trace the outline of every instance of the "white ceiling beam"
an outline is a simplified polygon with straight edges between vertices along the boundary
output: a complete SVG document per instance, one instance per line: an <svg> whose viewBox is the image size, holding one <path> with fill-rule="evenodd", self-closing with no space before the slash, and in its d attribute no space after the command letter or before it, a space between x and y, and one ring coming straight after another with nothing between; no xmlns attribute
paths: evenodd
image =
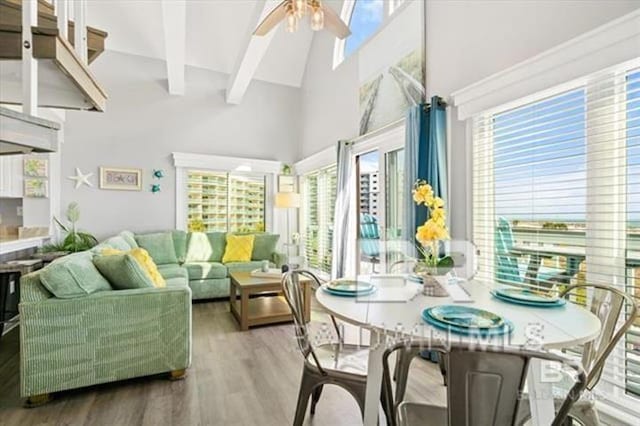
<svg viewBox="0 0 640 426"><path fill-rule="evenodd" d="M163 26L168 83L168 90L171 95L185 95L185 61L186 39L186 0L161 0L162 9Z"/></svg>
<svg viewBox="0 0 640 426"><path fill-rule="evenodd" d="M226 92L226 102L230 104L240 104L253 77L273 38L277 28L272 29L269 33L263 36L254 36L253 33L260 22L283 1L281 0L261 0L256 2L256 6L250 20L249 26L246 31L246 35L241 46L240 52L230 76Z"/></svg>

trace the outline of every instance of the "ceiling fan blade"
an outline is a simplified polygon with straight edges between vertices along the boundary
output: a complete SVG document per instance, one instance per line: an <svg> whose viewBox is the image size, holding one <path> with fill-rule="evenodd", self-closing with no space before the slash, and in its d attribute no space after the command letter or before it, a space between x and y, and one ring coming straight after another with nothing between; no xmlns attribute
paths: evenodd
<svg viewBox="0 0 640 426"><path fill-rule="evenodd" d="M280 22L286 17L287 7L288 0L285 0L269 13L257 27L253 34L257 36L263 36L267 34Z"/></svg>
<svg viewBox="0 0 640 426"><path fill-rule="evenodd" d="M348 26L339 16L332 8L325 3L323 6L324 16L324 22L325 28L335 35L337 38L343 39L352 34Z"/></svg>

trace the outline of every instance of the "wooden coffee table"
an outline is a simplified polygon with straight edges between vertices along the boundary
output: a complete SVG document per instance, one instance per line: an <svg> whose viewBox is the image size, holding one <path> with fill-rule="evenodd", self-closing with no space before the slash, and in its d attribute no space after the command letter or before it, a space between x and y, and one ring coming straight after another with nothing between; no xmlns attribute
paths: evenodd
<svg viewBox="0 0 640 426"><path fill-rule="evenodd" d="M230 311L239 323L241 330L245 331L253 326L293 321L291 311L282 293L282 287L280 278L271 278L253 277L250 272L231 272L230 277ZM300 282L303 286L304 302L304 311L305 321L310 321L311 280L301 278Z"/></svg>

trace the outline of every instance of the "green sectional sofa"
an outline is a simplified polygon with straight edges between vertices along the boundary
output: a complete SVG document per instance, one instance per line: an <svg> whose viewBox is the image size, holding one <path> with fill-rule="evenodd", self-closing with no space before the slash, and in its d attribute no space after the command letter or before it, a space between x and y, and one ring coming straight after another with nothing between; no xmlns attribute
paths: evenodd
<svg viewBox="0 0 640 426"><path fill-rule="evenodd" d="M171 231L147 234L134 234L128 231L124 231L117 235L106 240L92 250L98 254L105 246L126 251L132 248L141 247L147 250L157 265L161 274L169 283L187 281L194 300L229 297L229 274L234 271L250 271L260 268L264 260L269 261L271 267L280 267L284 261L284 256L275 250L280 235L265 233L256 234L251 262L241 262L222 263L226 245L226 233L220 232L201 233L197 232Z"/></svg>
<svg viewBox="0 0 640 426"><path fill-rule="evenodd" d="M231 271L259 269L265 259L273 266L282 264L282 256L275 251L278 235L257 233L251 262L221 263L227 236L223 233L190 233L175 231L138 235L124 231L104 241L89 251L69 255L36 272L22 277L20 302L21 394L33 403L43 402L49 393L143 376L169 372L175 377L181 375L191 362L191 299L209 299L229 296L229 275ZM96 258L106 247L126 251L139 247L148 251L166 282L166 288L138 288L119 290L121 283L110 283L98 269L104 260ZM123 276L124 271L117 268L115 276Z"/></svg>

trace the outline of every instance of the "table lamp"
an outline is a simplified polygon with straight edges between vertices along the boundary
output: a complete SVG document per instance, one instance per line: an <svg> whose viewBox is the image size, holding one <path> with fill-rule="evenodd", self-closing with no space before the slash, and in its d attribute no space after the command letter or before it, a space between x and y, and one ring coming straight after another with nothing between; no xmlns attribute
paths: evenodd
<svg viewBox="0 0 640 426"><path fill-rule="evenodd" d="M275 199L275 207L278 208L287 209L286 214L286 239L285 248L286 252L287 264L289 260L289 251L288 246L290 243L290 238L289 234L290 230L290 209L299 208L301 205L301 198L299 193L291 192L277 192Z"/></svg>

